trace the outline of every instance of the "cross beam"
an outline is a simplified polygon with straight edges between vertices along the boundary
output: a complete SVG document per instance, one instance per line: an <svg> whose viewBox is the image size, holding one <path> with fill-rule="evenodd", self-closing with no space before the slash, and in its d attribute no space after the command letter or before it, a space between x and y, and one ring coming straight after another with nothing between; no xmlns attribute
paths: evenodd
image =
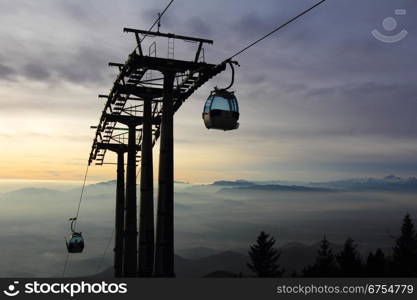
<svg viewBox="0 0 417 300"><path fill-rule="evenodd" d="M128 151L128 148L126 144L108 143L97 143L97 148L99 149L103 149L118 153L121 152L123 153ZM137 151L141 151L141 146L137 144L136 149Z"/></svg>
<svg viewBox="0 0 417 300"><path fill-rule="evenodd" d="M186 71L192 71L208 69L215 67L215 65L202 62L188 61L173 59L169 59L157 57L147 56L142 56L132 52L128 61L129 69L133 67L133 69L141 68L145 68L159 71L163 73L168 71L173 72L182 73Z"/></svg>
<svg viewBox="0 0 417 300"><path fill-rule="evenodd" d="M156 88L139 86L131 84L115 84L114 86L114 90L116 93L129 95L134 95L141 98L143 97L156 98L162 97L163 93L163 89L161 88Z"/></svg>
<svg viewBox="0 0 417 300"><path fill-rule="evenodd" d="M130 28L124 28L124 32L130 33L141 34L145 35L146 36L155 36L171 38L176 39L180 39L186 41L197 42L201 42L211 44L213 44L213 40L198 38L188 36L178 35L170 33L155 32Z"/></svg>
<svg viewBox="0 0 417 300"><path fill-rule="evenodd" d="M104 119L108 122L118 122L123 124L129 126L132 124L138 125L142 125L143 121L143 117L134 116L124 115L107 114ZM156 117L152 118L152 125L156 125L160 124L160 117Z"/></svg>

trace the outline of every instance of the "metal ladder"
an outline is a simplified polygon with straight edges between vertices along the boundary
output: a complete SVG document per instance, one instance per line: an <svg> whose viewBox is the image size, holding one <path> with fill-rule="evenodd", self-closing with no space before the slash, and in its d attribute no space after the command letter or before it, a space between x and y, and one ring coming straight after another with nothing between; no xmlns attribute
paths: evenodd
<svg viewBox="0 0 417 300"><path fill-rule="evenodd" d="M175 43L175 39L171 38L168 38L168 49L167 47L168 51L167 51L168 53L167 58L170 59L174 59L174 53Z"/></svg>
<svg viewBox="0 0 417 300"><path fill-rule="evenodd" d="M148 49L148 55L151 57L156 57L156 43L154 40L150 45ZM146 73L145 78L145 80L152 80L153 78L152 70L148 70Z"/></svg>

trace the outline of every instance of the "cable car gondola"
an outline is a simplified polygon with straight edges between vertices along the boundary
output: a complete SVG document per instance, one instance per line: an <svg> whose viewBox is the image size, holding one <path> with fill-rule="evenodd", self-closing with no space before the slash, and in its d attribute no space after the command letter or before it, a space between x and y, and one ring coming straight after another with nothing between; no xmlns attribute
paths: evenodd
<svg viewBox="0 0 417 300"><path fill-rule="evenodd" d="M76 218L70 218L69 221L71 221L71 233L69 236L69 240L65 239L68 252L71 253L80 253L83 251L84 247L84 240L81 232L76 232L74 229L74 222L78 219Z"/></svg>
<svg viewBox="0 0 417 300"><path fill-rule="evenodd" d="M206 101L202 115L205 125L207 129L216 129L225 131L237 129L239 126L238 120L239 118L239 109L238 102L235 96L233 91L227 91L233 85L234 81L234 69L233 64L238 64L234 61L228 61L229 64L232 70L232 80L230 84L227 88L220 89L216 87L210 94Z"/></svg>

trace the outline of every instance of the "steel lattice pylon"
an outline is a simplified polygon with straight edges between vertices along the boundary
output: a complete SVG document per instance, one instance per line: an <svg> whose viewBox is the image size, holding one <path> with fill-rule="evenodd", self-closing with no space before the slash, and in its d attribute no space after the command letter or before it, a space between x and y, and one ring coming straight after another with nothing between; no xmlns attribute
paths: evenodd
<svg viewBox="0 0 417 300"><path fill-rule="evenodd" d="M93 127L96 131L88 161L89 165L94 161L98 165L104 165L107 151L114 151L118 156L115 229L115 277L157 276L162 277L174 277L173 226L173 116L185 101L200 87L214 76L226 69L226 62L217 65L199 61L204 49L202 45L214 43L210 40L164 33L125 28L125 32L134 33L137 43L137 47L124 64L116 63L108 64L118 68L119 72L108 95L98 95L106 100L98 125ZM192 61L173 59L173 49L169 48L169 58L156 57L156 48L147 55L143 53L141 36L164 37L172 41L176 39L198 43L198 48ZM161 136L158 194L158 205L156 243L154 243L153 177L152 148ZM139 237L137 240L136 191L136 166L140 161L141 183ZM124 185L124 153L127 153L127 165L126 188ZM146 72L161 73L162 77L145 76Z"/></svg>

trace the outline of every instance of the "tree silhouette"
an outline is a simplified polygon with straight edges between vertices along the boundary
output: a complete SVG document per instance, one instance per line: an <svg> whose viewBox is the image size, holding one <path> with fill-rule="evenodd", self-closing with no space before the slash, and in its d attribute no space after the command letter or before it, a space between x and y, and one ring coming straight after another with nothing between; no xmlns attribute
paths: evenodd
<svg viewBox="0 0 417 300"><path fill-rule="evenodd" d="M250 247L249 255L251 260L247 265L252 271L256 273L258 277L281 277L284 271L282 270L277 262L281 254L280 251L275 248L274 247L275 242L274 238L262 231L258 237L257 242Z"/></svg>
<svg viewBox="0 0 417 300"><path fill-rule="evenodd" d="M412 276L417 274L417 238L416 233L413 222L409 214L406 214L403 220L400 237L396 239L396 244L393 250L393 270L395 275L407 277Z"/></svg>
<svg viewBox="0 0 417 300"><path fill-rule="evenodd" d="M380 248L378 248L375 253L370 252L367 259L366 268L366 275L370 277L382 277L386 274L387 270L387 261L383 252Z"/></svg>
<svg viewBox="0 0 417 300"><path fill-rule="evenodd" d="M362 265L361 261L360 256L357 250L357 246L351 238L349 237L345 242L343 250L339 253L336 257L340 270L340 276L347 277L357 277L362 275Z"/></svg>
<svg viewBox="0 0 417 300"><path fill-rule="evenodd" d="M314 264L305 268L304 268L303 272L305 277L328 277L333 276L336 272L337 268L335 258L331 249L330 244L326 238L326 236L324 236L320 243L319 248L317 252L317 256Z"/></svg>

